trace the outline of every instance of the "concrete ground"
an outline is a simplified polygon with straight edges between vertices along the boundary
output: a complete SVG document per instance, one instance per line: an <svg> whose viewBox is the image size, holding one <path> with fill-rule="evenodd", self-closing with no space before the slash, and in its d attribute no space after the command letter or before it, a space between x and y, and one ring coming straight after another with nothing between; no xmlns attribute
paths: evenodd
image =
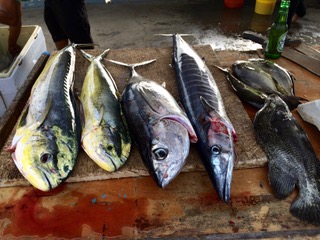
<svg viewBox="0 0 320 240"><path fill-rule="evenodd" d="M195 34L185 39L191 44L209 44L215 49L220 49L247 50L260 48L261 46L240 38L241 33L246 30L252 30L266 34L266 30L270 27L276 15L277 5L273 15L261 15L254 13L255 0L245 0L243 8L233 9L225 8L222 0L135 0L133 1L126 1L114 2L107 4L88 4L87 6L92 35L95 43L97 43L101 49L160 47L172 46L172 42L170 38L154 35L164 33L182 33ZM301 38L305 42L312 45L320 45L320 24L319 20L320 12L320 0L311 0L307 2L307 15L303 18L299 19L297 23L292 25L289 36ZM49 51L56 50L43 18L43 8L37 8L33 9L27 8L23 10L23 25L39 25L42 27L46 40L47 47Z"/></svg>
<svg viewBox="0 0 320 240"><path fill-rule="evenodd" d="M207 44L211 45L214 50L256 50L262 46L241 38L241 33L246 30L251 30L262 33L266 36L266 30L270 27L276 16L278 11L279 0L277 4L273 15L261 15L254 13L255 0L244 0L244 5L242 8L232 9L224 7L223 0L113 0L110 4L100 3L88 3L94 1L103 1L101 0L86 0L91 28L91 32L98 49L143 48L151 48L172 47L172 38L155 35L166 33L170 34L174 33L189 34L193 36L184 37L187 42L192 45L202 45ZM307 7L307 15L291 26L289 36L296 38L301 38L306 44L315 45L320 49L320 23L319 19L320 13L320 0L305 0ZM24 2L23 15L22 19L23 25L38 25L42 27L46 42L47 50L51 52L56 50L50 34L44 21L43 10L43 0L31 0ZM6 109L5 104L1 104L0 100L0 113ZM31 4L38 4L42 4L37 8L30 8ZM29 2L30 7L24 5Z"/></svg>

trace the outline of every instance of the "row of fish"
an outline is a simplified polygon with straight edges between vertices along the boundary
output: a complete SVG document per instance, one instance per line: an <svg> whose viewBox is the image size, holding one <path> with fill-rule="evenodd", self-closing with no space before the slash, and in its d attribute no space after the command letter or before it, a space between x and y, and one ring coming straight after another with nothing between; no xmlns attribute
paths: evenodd
<svg viewBox="0 0 320 240"><path fill-rule="evenodd" d="M82 51L83 56L91 62L85 77L80 97L81 105L79 110L72 92L73 74L75 63L75 46L69 46L59 52L48 63L33 87L29 102L21 116L10 148L15 164L23 175L33 186L44 191L54 188L66 180L74 167L81 143L84 150L99 166L108 171L116 171L125 163L130 153L131 145L131 138L136 145L147 169L160 187L165 187L174 179L184 166L189 152L190 142L196 142L209 175L221 199L227 202L230 198L230 189L234 160L234 143L236 135L231 123L226 114L220 94L213 77L200 57L179 35L173 35L174 43L174 58L178 89L186 114L167 90L157 83L140 75L135 71L136 67L151 63L152 61L135 64L129 64L112 61L113 62L131 68L131 77L121 96L111 75L100 61L108 53L108 49L99 56L94 57ZM80 123L82 118L82 130Z"/></svg>
<svg viewBox="0 0 320 240"><path fill-rule="evenodd" d="M288 71L277 64L265 59L250 59L245 61L241 60L237 61L231 66L231 70L218 67L227 74L226 76L231 86L242 100L250 104L259 109L256 114L253 123L257 140L266 153L268 161L268 178L271 186L276 196L281 199L285 198L291 194L296 187L299 189L298 195L290 207L290 212L297 218L316 224L320 224L320 163L306 133L292 115L291 110L296 109L300 112L311 103L301 103L303 99L294 95L294 78ZM313 123L317 122L313 119Z"/></svg>

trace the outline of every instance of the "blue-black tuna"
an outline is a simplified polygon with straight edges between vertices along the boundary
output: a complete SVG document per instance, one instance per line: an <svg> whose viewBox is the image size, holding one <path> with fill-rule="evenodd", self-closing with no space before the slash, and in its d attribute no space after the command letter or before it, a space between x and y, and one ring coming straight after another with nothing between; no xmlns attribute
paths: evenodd
<svg viewBox="0 0 320 240"><path fill-rule="evenodd" d="M230 197L230 191L235 155L234 142L236 139L236 134L231 122L226 113L221 95L213 77L211 73L204 62L191 46L186 43L178 34L173 35L174 55L174 62L176 73L178 89L181 100L187 114L195 130L198 137L198 141L197 145L203 162L212 182L216 189L221 199L228 203Z"/></svg>

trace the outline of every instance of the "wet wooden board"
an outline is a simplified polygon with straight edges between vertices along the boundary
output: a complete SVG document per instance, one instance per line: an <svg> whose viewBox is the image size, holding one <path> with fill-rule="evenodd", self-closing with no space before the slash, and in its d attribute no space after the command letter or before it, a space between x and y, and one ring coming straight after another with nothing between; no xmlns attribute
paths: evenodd
<svg viewBox="0 0 320 240"><path fill-rule="evenodd" d="M310 240L320 236L320 228L300 221L289 214L289 207L296 195L296 192L282 202L274 197L268 184L266 168L256 168L248 170L235 170L232 184L231 201L228 205L219 200L205 172L196 172L182 173L165 189L158 188L151 177L127 178L79 183L72 183L64 184L53 191L47 193L41 192L30 187L12 187L0 189L0 236L10 239L14 237L24 237L58 239L144 239L157 238L180 239L184 237L191 239L283 239L301 239L308 236Z"/></svg>
<svg viewBox="0 0 320 240"><path fill-rule="evenodd" d="M237 161L235 165L235 169L257 167L265 165L267 161L265 155L256 141L253 132L253 127L251 121L242 104L231 88L226 80L224 73L217 69L214 65L220 64L218 58L209 46L195 46L199 54L204 58L218 85L224 101L227 112L234 126L237 133L238 139L236 143L236 153ZM164 48L160 49L129 49L111 50L107 57L108 58L128 63L134 63L148 60L156 58L156 62L136 69L143 76L153 80L161 84L165 82L167 90L179 101L175 78L175 72L171 65L172 59L172 48ZM87 156L83 150L79 154L76 167L67 182L77 182L127 177L147 176L148 173L135 146L133 146L129 158L124 166L119 171L112 173L107 172L100 168ZM10 155L6 152L4 148L0 154L2 164L0 168L0 186L14 186L18 185L23 186L29 184L18 171L13 162ZM121 93L126 84L129 77L129 69L122 66L117 65L104 61L105 65L112 75L116 82ZM82 84L89 62L83 58L79 52L77 52L75 77L75 89L78 94L80 93ZM192 144L186 165L183 170L184 172L195 171L205 171L196 148L194 144ZM103 50L92 50L87 52L97 56ZM14 129L12 133L9 137L6 147L9 145L14 134Z"/></svg>

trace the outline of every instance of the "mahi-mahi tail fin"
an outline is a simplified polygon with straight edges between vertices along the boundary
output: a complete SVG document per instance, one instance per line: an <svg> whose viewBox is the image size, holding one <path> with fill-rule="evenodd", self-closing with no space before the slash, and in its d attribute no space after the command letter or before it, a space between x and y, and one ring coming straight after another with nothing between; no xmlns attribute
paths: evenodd
<svg viewBox="0 0 320 240"><path fill-rule="evenodd" d="M88 53L81 49L79 49L81 53L83 56L84 57L90 62L94 61L92 60L94 59L98 59L100 61L107 55L110 50L111 49L107 49L100 54L101 55L96 56L96 57Z"/></svg>

